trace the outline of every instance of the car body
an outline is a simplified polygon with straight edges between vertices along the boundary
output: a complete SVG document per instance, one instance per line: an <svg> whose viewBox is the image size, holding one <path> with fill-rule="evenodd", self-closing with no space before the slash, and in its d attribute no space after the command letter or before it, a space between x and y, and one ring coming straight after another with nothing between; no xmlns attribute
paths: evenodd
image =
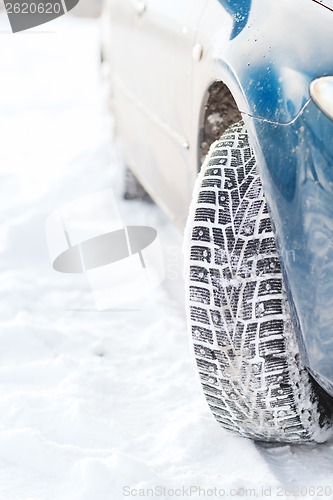
<svg viewBox="0 0 333 500"><path fill-rule="evenodd" d="M125 160L148 192L180 228L184 226L194 184L211 131L221 133L239 112L245 123L259 165L261 178L273 221L288 295L303 361L319 384L333 397L333 120L309 91L314 81L333 75L333 1L329 0L190 0L106 0L103 13L103 54L110 67L112 94L117 124L123 140ZM328 98L333 101L333 91Z"/></svg>

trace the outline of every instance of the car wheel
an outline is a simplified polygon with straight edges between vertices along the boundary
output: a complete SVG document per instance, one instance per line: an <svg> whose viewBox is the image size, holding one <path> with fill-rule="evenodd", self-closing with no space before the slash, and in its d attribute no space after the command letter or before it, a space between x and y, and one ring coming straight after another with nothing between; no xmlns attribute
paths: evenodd
<svg viewBox="0 0 333 500"><path fill-rule="evenodd" d="M193 341L195 360L207 402L216 420L225 428L243 436L262 441L299 443L315 441L323 442L332 435L331 415L332 401L313 380L301 362L270 217L253 152L249 145L247 132L243 123L239 122L228 129L211 147L197 180L188 219L185 241L185 265L188 325Z"/></svg>
<svg viewBox="0 0 333 500"><path fill-rule="evenodd" d="M124 180L123 198L126 200L137 200L144 201L149 203L153 203L153 202L150 196L142 185L132 172L129 167L125 167Z"/></svg>

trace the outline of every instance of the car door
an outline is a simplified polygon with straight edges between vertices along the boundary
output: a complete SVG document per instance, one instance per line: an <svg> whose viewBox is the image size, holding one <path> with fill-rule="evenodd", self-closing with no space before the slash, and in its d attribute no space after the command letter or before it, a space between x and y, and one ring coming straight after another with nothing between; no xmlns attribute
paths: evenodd
<svg viewBox="0 0 333 500"><path fill-rule="evenodd" d="M193 44L198 20L207 0L197 0L194 5L193 0L113 0L111 4L110 12L111 28L111 48L110 53L112 78L114 87L116 113L124 143L125 159L141 181L171 216L177 219L177 215L186 213L185 203L188 203L188 192L190 184L188 168L189 161L191 108L191 77Z"/></svg>

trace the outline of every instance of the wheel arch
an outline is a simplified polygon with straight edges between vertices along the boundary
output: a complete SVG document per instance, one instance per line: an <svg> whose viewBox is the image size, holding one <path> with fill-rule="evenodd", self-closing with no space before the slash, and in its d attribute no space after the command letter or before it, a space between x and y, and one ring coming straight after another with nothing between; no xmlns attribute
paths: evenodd
<svg viewBox="0 0 333 500"><path fill-rule="evenodd" d="M212 143L220 137L227 129L231 125L241 120L244 113L241 108L239 96L236 98L230 87L224 79L217 78L209 82L202 97L199 115L198 131L197 150L197 169L199 169Z"/></svg>

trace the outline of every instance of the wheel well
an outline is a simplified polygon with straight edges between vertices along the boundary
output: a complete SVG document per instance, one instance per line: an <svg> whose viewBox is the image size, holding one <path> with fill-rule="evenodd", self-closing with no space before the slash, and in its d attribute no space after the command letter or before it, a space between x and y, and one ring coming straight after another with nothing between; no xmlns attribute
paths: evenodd
<svg viewBox="0 0 333 500"><path fill-rule="evenodd" d="M221 81L214 81L208 89L202 115L199 146L200 149L199 154L200 163L202 163L212 143L219 138L228 127L242 118L235 101L228 87Z"/></svg>

